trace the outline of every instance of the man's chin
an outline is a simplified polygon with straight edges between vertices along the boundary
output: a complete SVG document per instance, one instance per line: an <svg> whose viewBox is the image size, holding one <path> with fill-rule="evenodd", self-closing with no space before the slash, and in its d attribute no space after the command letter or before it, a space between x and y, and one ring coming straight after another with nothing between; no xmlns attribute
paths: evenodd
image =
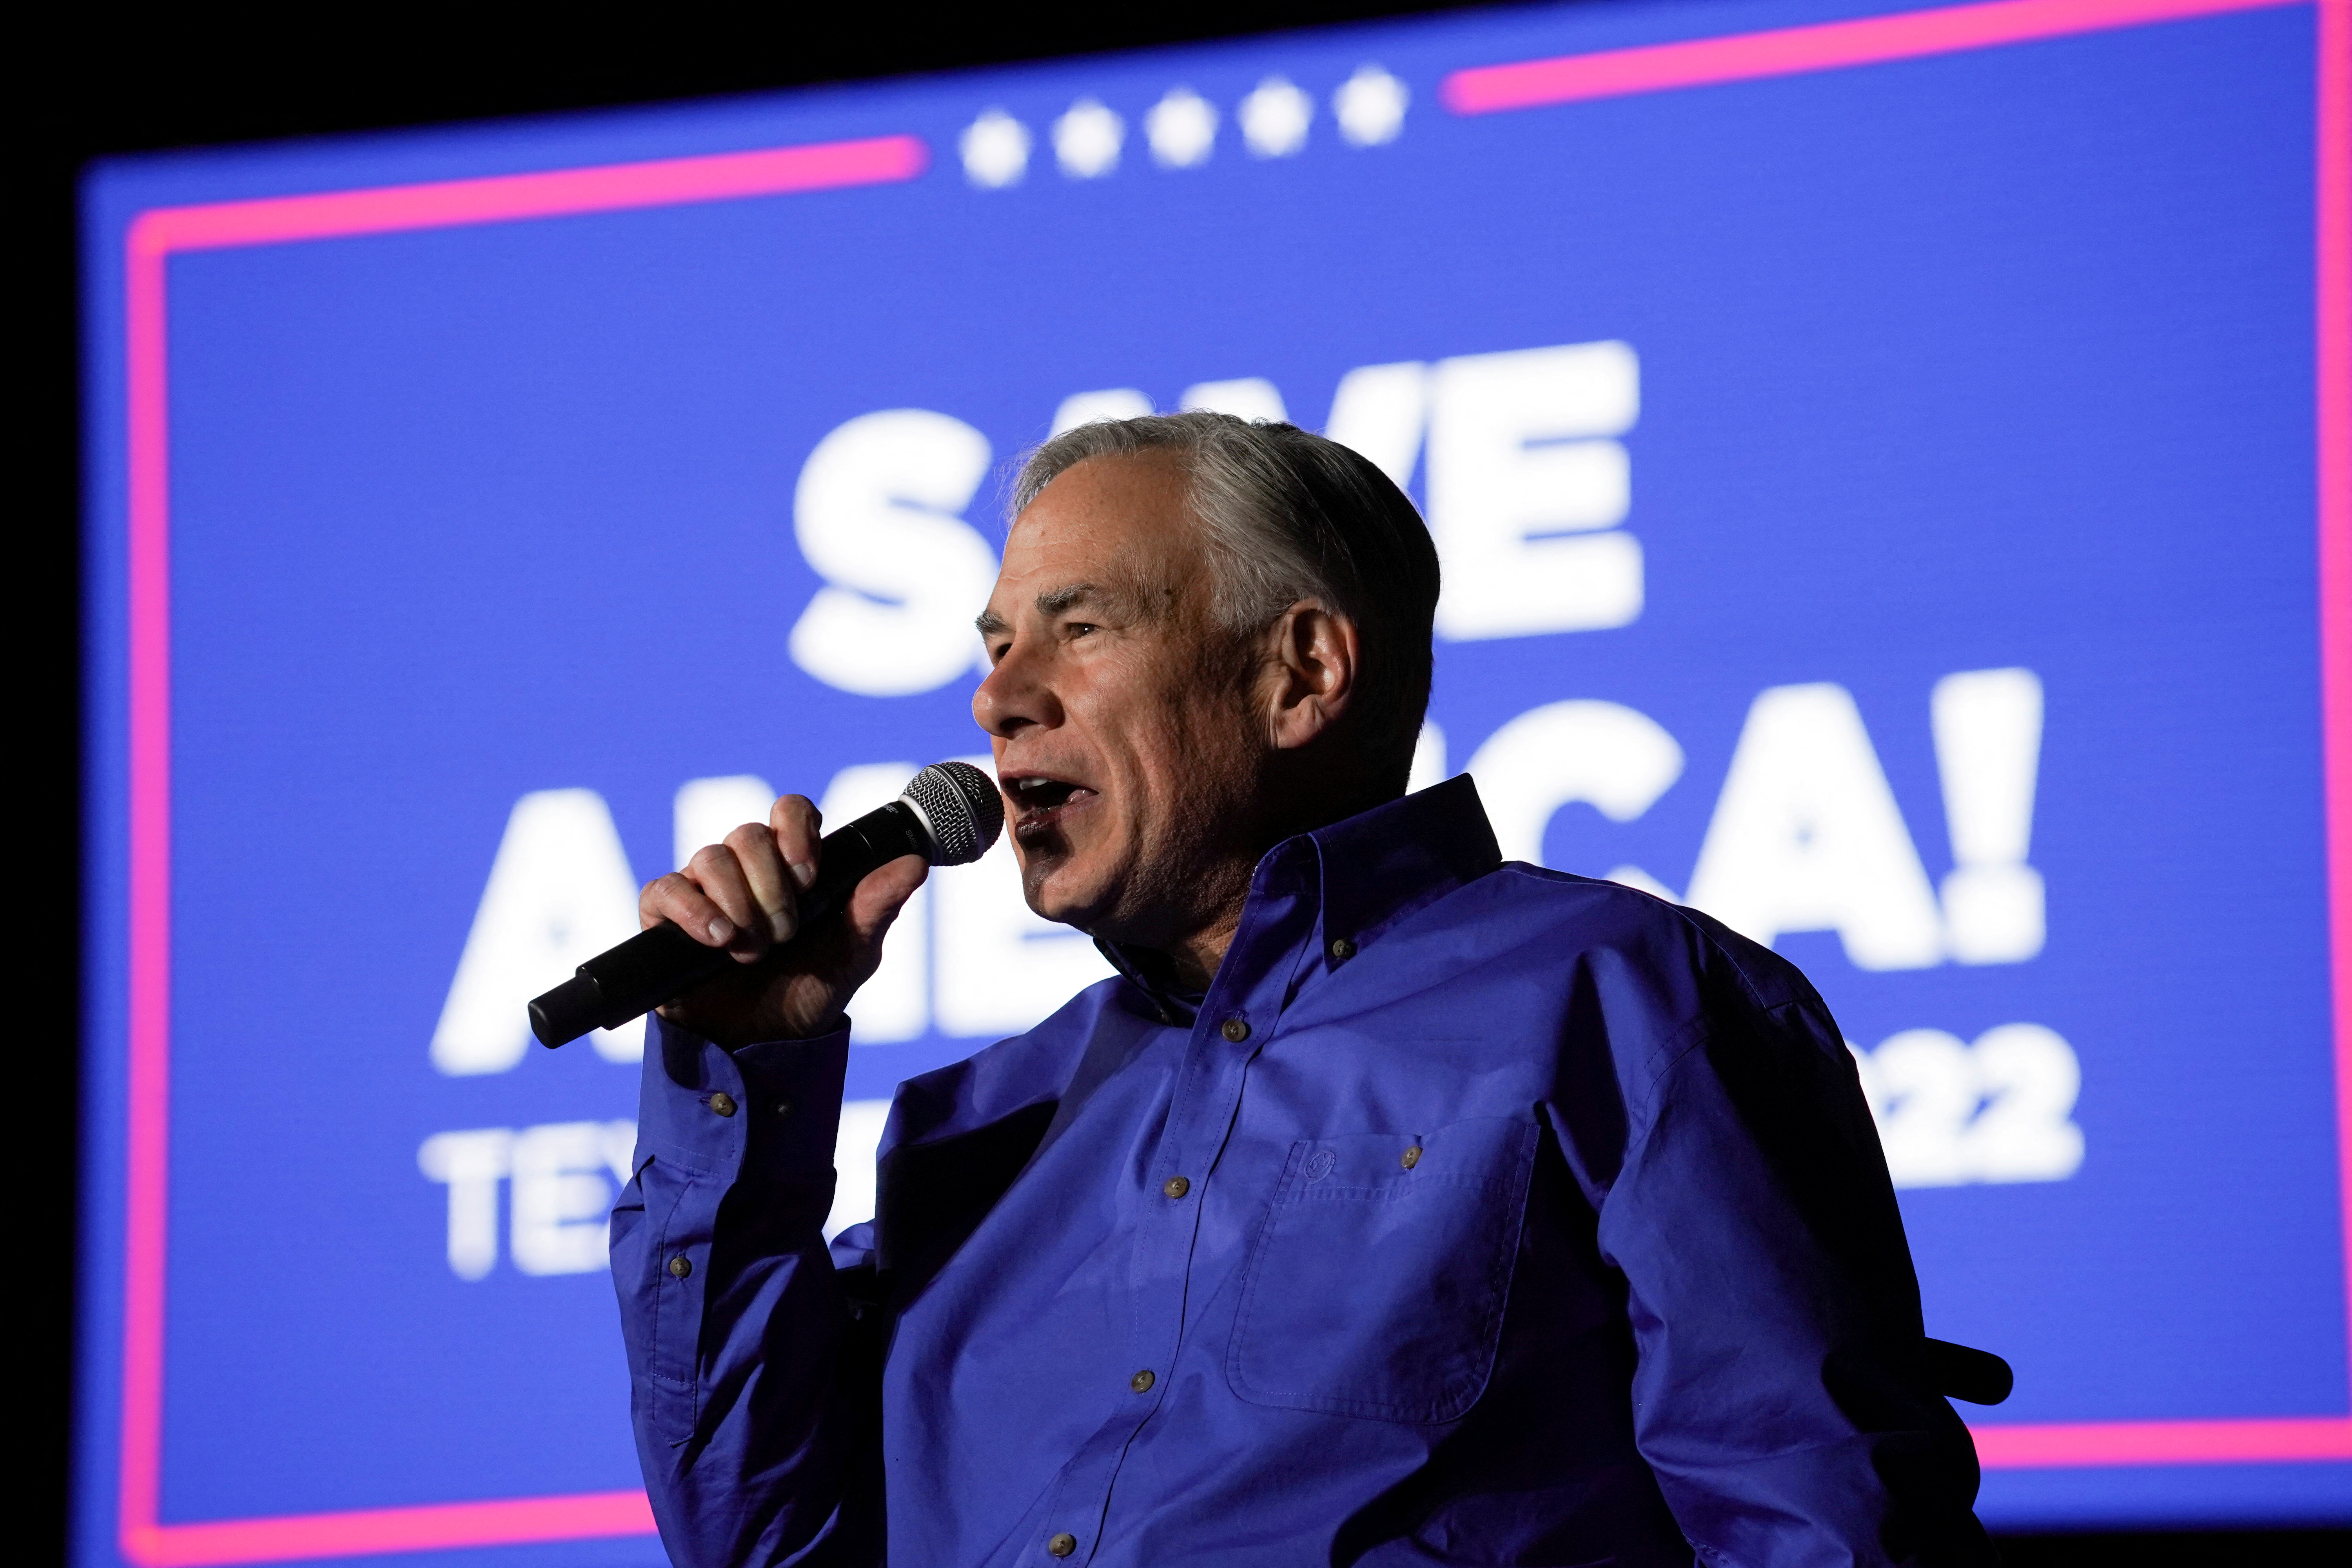
<svg viewBox="0 0 2352 1568"><path fill-rule="evenodd" d="M1100 910L1103 890L1083 876L1067 856L1053 858L1033 855L1024 863L1024 896L1032 911L1046 921L1090 932Z"/></svg>

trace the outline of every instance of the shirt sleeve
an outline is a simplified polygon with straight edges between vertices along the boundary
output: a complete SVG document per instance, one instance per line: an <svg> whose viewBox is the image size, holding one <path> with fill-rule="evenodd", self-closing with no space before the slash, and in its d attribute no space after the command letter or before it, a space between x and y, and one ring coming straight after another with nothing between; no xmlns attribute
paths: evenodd
<svg viewBox="0 0 2352 1568"><path fill-rule="evenodd" d="M666 1549L677 1568L879 1563L877 1357L821 1234L835 1184L833 1160L848 1044L847 1029L818 1039L759 1044L730 1052L655 1016L649 1018L633 1177L612 1215L612 1259L630 1372L632 1419L645 1479Z"/></svg>
<svg viewBox="0 0 2352 1568"><path fill-rule="evenodd" d="M1704 1018L1633 1110L1624 1163L1601 1206L1601 1244L1625 1279L1636 1347L1635 1437L1688 1540L1709 1564L1991 1564L1993 1552L1971 1509L1979 1476L1969 1432L1927 1379L1917 1284L1874 1128L1841 1036L1816 997Z"/></svg>

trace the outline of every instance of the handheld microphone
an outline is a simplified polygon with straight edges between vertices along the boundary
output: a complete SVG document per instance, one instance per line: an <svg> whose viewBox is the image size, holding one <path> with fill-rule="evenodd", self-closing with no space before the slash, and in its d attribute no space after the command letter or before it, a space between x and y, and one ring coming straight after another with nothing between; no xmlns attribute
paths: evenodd
<svg viewBox="0 0 2352 1568"><path fill-rule="evenodd" d="M798 935L835 911L866 874L904 855L919 855L932 865L962 865L978 859L995 842L1003 824L1003 800L989 775L966 763L950 762L929 765L916 775L899 798L822 837L817 878L798 898ZM730 952L700 943L667 920L580 965L574 977L529 1003L532 1032L546 1047L557 1047L596 1028L612 1028L664 1005L736 964Z"/></svg>

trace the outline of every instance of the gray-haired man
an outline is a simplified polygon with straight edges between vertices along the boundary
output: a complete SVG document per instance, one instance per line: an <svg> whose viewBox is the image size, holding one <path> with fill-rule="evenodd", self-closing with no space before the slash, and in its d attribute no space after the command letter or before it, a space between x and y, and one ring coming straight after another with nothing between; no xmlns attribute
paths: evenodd
<svg viewBox="0 0 2352 1568"><path fill-rule="evenodd" d="M992 744L1030 904L1093 935L1119 970L1034 1030L902 1087L882 1146L877 1219L823 1244L849 1004L922 867L902 860L866 878L842 921L782 949L816 857L815 813L796 796L646 889L642 909L736 951L741 968L666 1012L647 1056L636 1177L615 1214L614 1244L641 1454L666 1542L679 1563L1153 1564L1987 1562L1968 1434L1929 1385L1915 1280L1875 1136L1836 1027L1801 974L1702 916L1612 885L1501 861L1469 779L1402 794L1428 685L1437 560L1411 504L1363 458L1301 430L1202 414L1085 426L1045 444L1023 470L1003 573L980 623L993 664L972 705Z"/></svg>

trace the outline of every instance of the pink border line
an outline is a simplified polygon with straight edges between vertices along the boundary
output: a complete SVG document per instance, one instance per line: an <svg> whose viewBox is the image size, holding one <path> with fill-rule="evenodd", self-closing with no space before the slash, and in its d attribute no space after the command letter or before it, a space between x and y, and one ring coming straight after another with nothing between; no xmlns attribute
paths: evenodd
<svg viewBox="0 0 2352 1568"><path fill-rule="evenodd" d="M537 1543L650 1534L656 1529L648 1500L642 1489L370 1510L147 1527L137 1562L190 1568L476 1546Z"/></svg>
<svg viewBox="0 0 2352 1568"><path fill-rule="evenodd" d="M119 1531L124 1555L144 1568L179 1568L649 1533L654 1523L642 1493L613 1492L170 1525L160 1522L168 1155L170 944L170 673L165 261L177 252L631 209L903 181L920 174L929 155L919 139L900 136L796 148L147 211L129 226L126 292L129 427L129 1083L123 1389ZM1984 4L1455 72L1440 88L1446 107L1466 114L1827 69L2284 4L2316 3L2320 16L2317 204L2318 452L2322 672L2341 1191L2347 1224L2347 1303L2352 1305L2352 0L1996 0ZM1991 1468L2352 1459L2352 1415L2339 1417L1977 1427L1979 1453Z"/></svg>
<svg viewBox="0 0 2352 1568"><path fill-rule="evenodd" d="M131 249L134 261L143 254L229 247L627 210L856 186L910 180L926 168L929 150L918 137L897 136L677 159L152 210L141 215L131 228Z"/></svg>
<svg viewBox="0 0 2352 1568"><path fill-rule="evenodd" d="M2340 1214L2344 1215L2347 1310L2352 1313L2352 0L2320 0L2316 159L2316 484L2319 517L2318 571L2326 799L2336 1032Z"/></svg>
<svg viewBox="0 0 2352 1568"><path fill-rule="evenodd" d="M1994 0L1979 4L1486 67L1454 71L1441 84L1440 100L1453 113L1470 115L1878 63L2242 10L2305 3L2309 0Z"/></svg>
<svg viewBox="0 0 2352 1568"><path fill-rule="evenodd" d="M129 490L129 1053L122 1402L118 1534L125 1556L146 1568L170 1568L646 1533L655 1527L643 1492L601 1493L182 1524L160 1522L169 1138L171 668L170 664L167 261L174 253L783 195L907 181L922 173L929 154L919 138L902 135L716 155L143 211L128 226L126 294Z"/></svg>

